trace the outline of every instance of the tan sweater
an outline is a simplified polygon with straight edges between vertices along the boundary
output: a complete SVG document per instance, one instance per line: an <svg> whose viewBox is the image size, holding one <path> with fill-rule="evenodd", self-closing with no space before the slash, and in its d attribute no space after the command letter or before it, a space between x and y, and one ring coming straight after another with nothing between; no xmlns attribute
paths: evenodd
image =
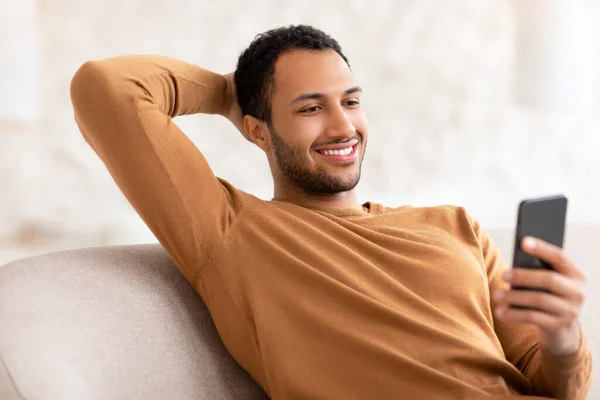
<svg viewBox="0 0 600 400"><path fill-rule="evenodd" d="M170 118L180 115L223 112L230 104L223 76L177 60L153 56L128 56L86 63L76 74L70 87L76 120L85 138L106 165L116 183L205 302L228 350L273 399L469 399L492 394L511 399L516 394L536 394L565 399L585 399L591 380L591 357L584 339L576 354L556 358L538 346L534 327L507 324L494 319L491 308L490 291L504 284L499 274L505 268L493 243L464 209L450 206L416 208L407 206L394 209L368 202L369 212L333 209L310 209L283 202L260 200L215 177L202 154Z"/></svg>

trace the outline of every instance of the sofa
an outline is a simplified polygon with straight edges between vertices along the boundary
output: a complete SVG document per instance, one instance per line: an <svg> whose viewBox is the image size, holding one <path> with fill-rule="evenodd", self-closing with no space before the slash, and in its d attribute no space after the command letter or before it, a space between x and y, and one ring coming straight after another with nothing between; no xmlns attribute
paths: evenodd
<svg viewBox="0 0 600 400"><path fill-rule="evenodd" d="M206 307L158 244L93 247L51 253L18 260L0 267L0 400L63 399L209 399L214 400L237 399L267 399L265 393L231 357L220 340ZM565 248L568 254L587 275L588 283L587 300L581 318L594 359L599 357L600 312L600 291L596 290L596 284L600 279L600 256L596 253L600 240L600 226L573 226L567 233ZM512 254L513 232L508 230L489 231L506 261ZM597 372L589 399L600 399Z"/></svg>

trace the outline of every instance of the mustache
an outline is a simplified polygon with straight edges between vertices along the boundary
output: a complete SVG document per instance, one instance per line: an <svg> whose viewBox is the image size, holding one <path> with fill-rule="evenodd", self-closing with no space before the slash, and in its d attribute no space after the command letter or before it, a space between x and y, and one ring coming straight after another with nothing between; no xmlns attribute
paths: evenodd
<svg viewBox="0 0 600 400"><path fill-rule="evenodd" d="M313 145L313 148L316 147L331 145L338 144L343 144L348 143L354 140L357 140L359 145L362 141L362 137L359 135L355 135L353 136L343 140L335 140L327 142L319 143Z"/></svg>

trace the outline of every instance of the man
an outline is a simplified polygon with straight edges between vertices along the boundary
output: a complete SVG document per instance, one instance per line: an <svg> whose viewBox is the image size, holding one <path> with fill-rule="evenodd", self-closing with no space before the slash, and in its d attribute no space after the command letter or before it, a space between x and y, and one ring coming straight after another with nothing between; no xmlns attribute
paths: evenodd
<svg viewBox="0 0 600 400"><path fill-rule="evenodd" d="M162 57L128 56L85 63L73 78L71 92L76 118L82 134L106 165L116 183L205 302L227 349L273 399L458 399L492 395L507 397L536 394L564 399L585 399L591 380L591 359L577 317L583 299L583 274L556 248L534 239L525 249L551 263L557 272L519 270L509 279L494 244L463 208L446 206L387 208L375 203L358 204L355 191L368 138L367 120L361 106L361 90L337 41L310 26L291 26L260 34L240 56L235 74L223 76L184 62ZM170 118L194 112L225 115L250 141L265 151L274 179L274 198L270 201L261 200L216 177L200 152ZM507 291L508 283L549 291ZM509 303L529 309L508 308Z"/></svg>

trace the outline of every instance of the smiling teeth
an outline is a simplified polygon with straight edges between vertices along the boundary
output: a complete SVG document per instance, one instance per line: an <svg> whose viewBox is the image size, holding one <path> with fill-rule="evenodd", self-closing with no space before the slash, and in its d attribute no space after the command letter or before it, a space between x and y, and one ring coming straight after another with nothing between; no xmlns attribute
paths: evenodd
<svg viewBox="0 0 600 400"><path fill-rule="evenodd" d="M347 155L351 153L352 151L352 147L347 147L349 148L338 150L326 150L322 151L322 154L327 155Z"/></svg>

